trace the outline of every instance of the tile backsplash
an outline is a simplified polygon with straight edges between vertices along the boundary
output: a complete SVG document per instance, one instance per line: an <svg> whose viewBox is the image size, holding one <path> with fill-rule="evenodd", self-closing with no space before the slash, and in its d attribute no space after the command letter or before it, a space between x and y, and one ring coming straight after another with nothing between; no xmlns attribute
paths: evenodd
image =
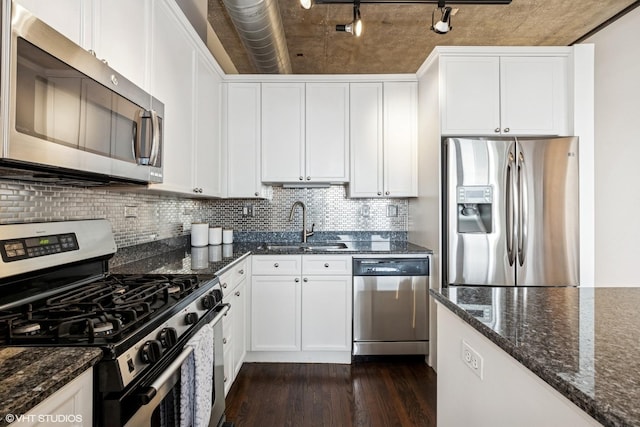
<svg viewBox="0 0 640 427"><path fill-rule="evenodd" d="M307 208L308 229L314 223L316 231L408 231L408 203L406 199L350 199L346 197L346 187L337 185L326 188L298 189L273 188L272 200L193 199L143 192L130 192L107 187L87 188L0 180L0 224L100 218L106 218L111 222L117 246L122 247L190 234L191 222L205 222L241 231L300 231L302 227L302 212L297 207L292 221L288 221L291 207L296 200L304 202Z"/></svg>

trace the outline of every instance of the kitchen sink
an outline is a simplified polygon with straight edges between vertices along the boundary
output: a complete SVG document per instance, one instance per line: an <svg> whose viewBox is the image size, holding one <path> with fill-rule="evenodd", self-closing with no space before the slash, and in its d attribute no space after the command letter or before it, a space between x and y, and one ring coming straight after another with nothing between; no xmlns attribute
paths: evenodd
<svg viewBox="0 0 640 427"><path fill-rule="evenodd" d="M321 251L340 250L349 248L345 243L337 242L339 243L317 243L291 243L279 244L275 243L271 244L261 244L258 248L259 250L280 251L298 250L311 251Z"/></svg>

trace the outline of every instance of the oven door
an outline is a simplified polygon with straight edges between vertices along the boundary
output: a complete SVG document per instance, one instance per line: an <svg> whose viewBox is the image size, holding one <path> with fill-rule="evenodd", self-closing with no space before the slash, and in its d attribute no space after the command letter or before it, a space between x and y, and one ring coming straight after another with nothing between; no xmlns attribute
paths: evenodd
<svg viewBox="0 0 640 427"><path fill-rule="evenodd" d="M110 393L102 397L98 403L101 407L101 425L105 427L117 426L136 427L158 427L162 426L173 427L180 426L180 402L181 368L193 351L192 347L187 347L183 345L183 349L175 354L170 362L165 362L164 366L152 372L151 377L147 377L131 386L123 394ZM211 323L214 329L214 365L213 369L210 426L219 426L224 420L225 403L224 396L223 335L221 319L228 310L228 306L224 305L200 321L204 324Z"/></svg>

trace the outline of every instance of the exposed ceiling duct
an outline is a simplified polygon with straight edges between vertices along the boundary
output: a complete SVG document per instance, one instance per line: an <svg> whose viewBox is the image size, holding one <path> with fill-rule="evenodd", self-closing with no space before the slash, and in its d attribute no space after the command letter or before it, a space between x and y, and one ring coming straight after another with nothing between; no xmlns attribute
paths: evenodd
<svg viewBox="0 0 640 427"><path fill-rule="evenodd" d="M283 26L277 0L222 0L245 48L258 73L273 74L290 74L292 70Z"/></svg>

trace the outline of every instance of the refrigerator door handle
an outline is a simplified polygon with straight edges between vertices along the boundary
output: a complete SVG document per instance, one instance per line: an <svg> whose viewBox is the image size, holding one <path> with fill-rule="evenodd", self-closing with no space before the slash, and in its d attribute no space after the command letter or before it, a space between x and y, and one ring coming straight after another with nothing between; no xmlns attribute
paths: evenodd
<svg viewBox="0 0 640 427"><path fill-rule="evenodd" d="M523 153L519 151L517 171L518 175L517 179L518 183L518 258L519 266L523 267L526 257L526 251L528 232L527 195L526 170L526 166Z"/></svg>
<svg viewBox="0 0 640 427"><path fill-rule="evenodd" d="M515 263L514 241L514 226L515 228L514 219L515 214L514 203L514 188L513 177L515 172L514 163L514 156L512 152L509 152L506 175L506 183L505 187L506 191L506 201L505 205L506 215L506 235L507 255L510 267Z"/></svg>

